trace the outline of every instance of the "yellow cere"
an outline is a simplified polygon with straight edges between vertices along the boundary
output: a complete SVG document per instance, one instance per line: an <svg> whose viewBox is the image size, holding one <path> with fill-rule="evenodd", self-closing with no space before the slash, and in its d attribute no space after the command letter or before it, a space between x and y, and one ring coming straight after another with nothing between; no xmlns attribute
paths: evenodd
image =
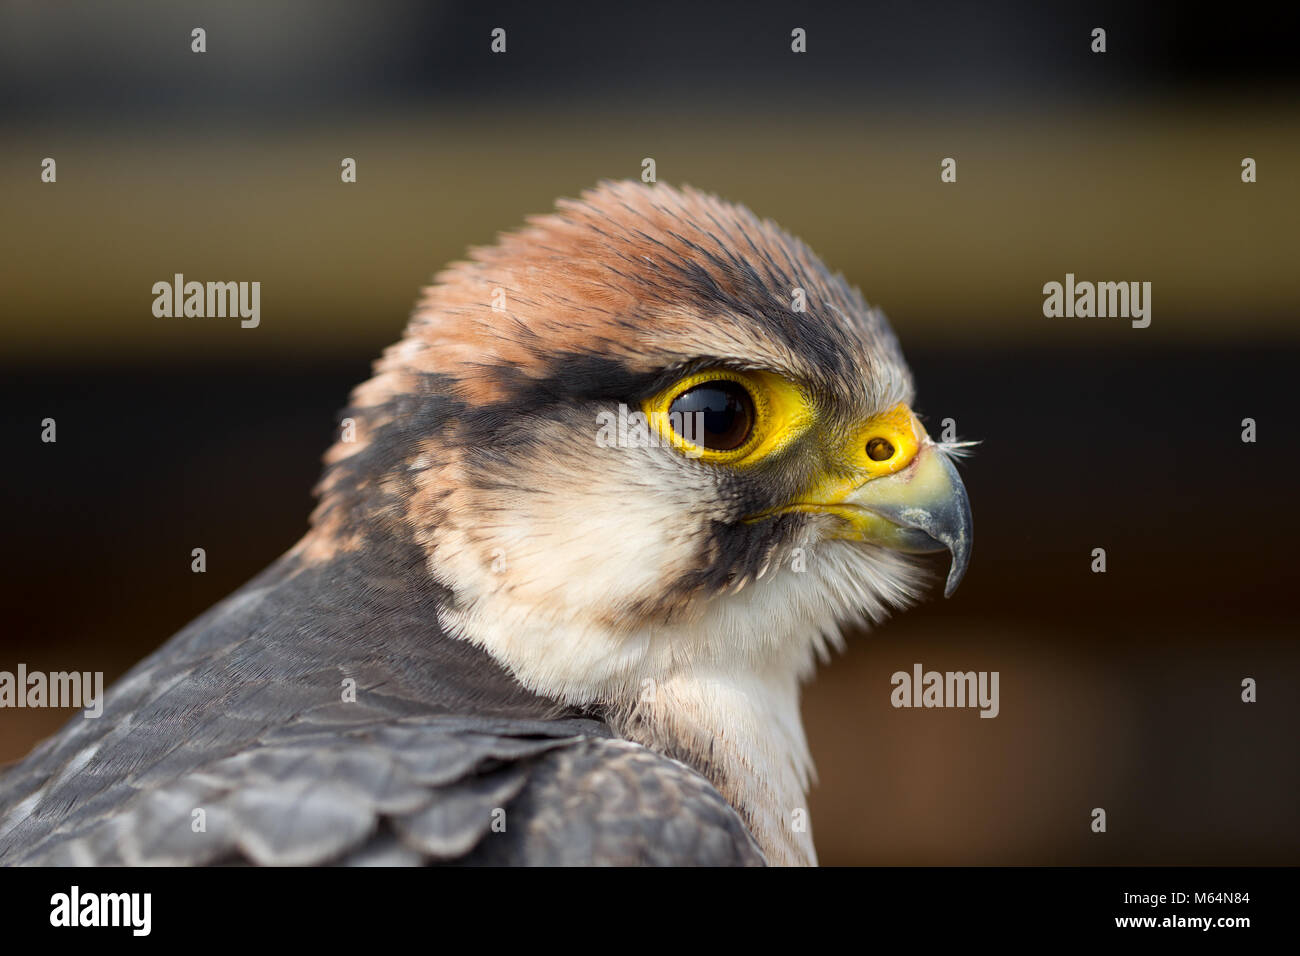
<svg viewBox="0 0 1300 956"><path fill-rule="evenodd" d="M892 474L905 468L914 460L926 438L926 432L909 407L901 403L886 412L873 417L851 432L847 446L837 449L834 466L803 492L801 503L786 509L840 513L835 507L866 482ZM873 460L867 449L873 439L885 439L892 447L893 452L886 460Z"/></svg>
<svg viewBox="0 0 1300 956"><path fill-rule="evenodd" d="M847 463L864 473L871 479L901 470L912 462L927 434L909 407L901 403L888 411L871 419L862 426L849 450ZM878 438L886 440L893 447L893 454L885 460L873 460L867 450L869 443Z"/></svg>
<svg viewBox="0 0 1300 956"><path fill-rule="evenodd" d="M705 462L741 466L753 464L797 439L813 423L814 415L810 400L796 385L779 375L761 370L712 369L687 376L645 402L643 410L652 427L661 439L680 451ZM671 405L680 395L699 385L719 381L730 381L745 387L754 402L755 420L750 437L737 448L724 451L705 448L684 439L672 426L668 412Z"/></svg>

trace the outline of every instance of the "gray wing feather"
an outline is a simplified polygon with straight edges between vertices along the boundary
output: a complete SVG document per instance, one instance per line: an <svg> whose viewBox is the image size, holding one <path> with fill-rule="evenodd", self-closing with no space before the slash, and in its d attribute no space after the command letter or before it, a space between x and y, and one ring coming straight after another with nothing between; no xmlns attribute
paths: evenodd
<svg viewBox="0 0 1300 956"><path fill-rule="evenodd" d="M713 787L693 770L629 742L591 735L600 726L584 720L524 721L432 716L333 731L276 729L255 746L141 790L106 814L77 814L31 849L6 862L51 865L193 865L214 863L400 865L456 862L472 864L709 864L762 863L762 857L742 821Z"/></svg>
<svg viewBox="0 0 1300 956"><path fill-rule="evenodd" d="M713 866L764 865L764 856L740 817L708 780L687 766L631 742L614 738L585 738L552 753L536 770L510 816L512 829L483 841L469 862L488 864L509 863L529 865L698 865Z"/></svg>

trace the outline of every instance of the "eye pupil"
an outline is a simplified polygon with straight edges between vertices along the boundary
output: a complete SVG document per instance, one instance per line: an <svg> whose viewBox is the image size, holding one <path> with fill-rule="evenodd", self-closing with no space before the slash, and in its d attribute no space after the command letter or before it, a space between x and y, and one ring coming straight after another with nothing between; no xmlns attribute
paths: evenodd
<svg viewBox="0 0 1300 956"><path fill-rule="evenodd" d="M709 450L728 451L741 447L751 435L755 419L754 402L748 391L738 383L724 380L701 384L682 393L671 404L669 410L674 429L684 438Z"/></svg>
<svg viewBox="0 0 1300 956"><path fill-rule="evenodd" d="M877 437L872 439L867 443L866 448L867 455L874 461L885 461L894 456L895 449L892 444L885 439Z"/></svg>

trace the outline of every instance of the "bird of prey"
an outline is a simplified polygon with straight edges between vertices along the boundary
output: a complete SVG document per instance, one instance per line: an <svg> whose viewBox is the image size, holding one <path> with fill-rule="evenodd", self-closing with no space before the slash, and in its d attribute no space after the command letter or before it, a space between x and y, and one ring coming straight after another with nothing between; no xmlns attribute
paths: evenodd
<svg viewBox="0 0 1300 956"><path fill-rule="evenodd" d="M971 550L970 506L951 460L960 449L931 439L911 410L914 384L888 320L799 241L746 209L688 188L607 182L443 271L421 297L401 341L387 349L344 412L339 441L328 451L308 534L259 576L194 621L115 683L99 719L77 718L0 778L0 862L8 864L815 864L805 798L812 767L799 713L799 687L842 634L915 600L925 585L924 551L950 551L949 594L963 575Z"/></svg>

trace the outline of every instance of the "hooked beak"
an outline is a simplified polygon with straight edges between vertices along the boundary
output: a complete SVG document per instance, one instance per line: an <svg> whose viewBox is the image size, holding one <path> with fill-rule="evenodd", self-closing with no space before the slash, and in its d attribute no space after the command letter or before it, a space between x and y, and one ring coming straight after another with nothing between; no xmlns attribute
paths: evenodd
<svg viewBox="0 0 1300 956"><path fill-rule="evenodd" d="M945 597L952 597L969 564L973 534L973 524L968 497L963 484L949 457L938 450L927 436L910 463L899 471L867 481L844 498L839 507L851 509L847 518L863 540L900 551L920 553L948 550L952 557L944 592Z"/></svg>
<svg viewBox="0 0 1300 956"><path fill-rule="evenodd" d="M902 403L856 429L847 447L832 455L832 471L796 502L775 510L779 513L796 511L832 515L841 520L830 537L867 542L891 550L912 553L950 551L951 562L944 592L946 598L954 593L969 564L972 541L972 517L966 490L950 458L935 445L910 409Z"/></svg>

